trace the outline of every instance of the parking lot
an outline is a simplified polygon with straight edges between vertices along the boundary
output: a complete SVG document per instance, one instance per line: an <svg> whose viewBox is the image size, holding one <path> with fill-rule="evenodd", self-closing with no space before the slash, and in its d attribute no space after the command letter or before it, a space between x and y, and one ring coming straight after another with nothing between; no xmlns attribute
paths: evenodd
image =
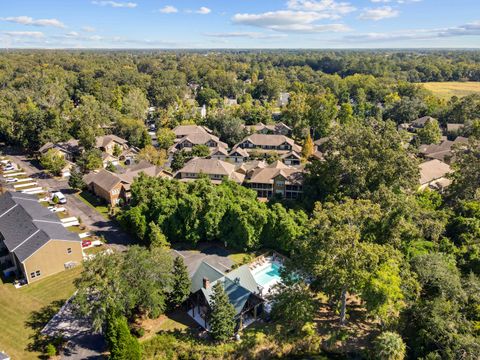
<svg viewBox="0 0 480 360"><path fill-rule="evenodd" d="M17 153L14 149L6 149L6 160L11 162L14 167L15 173L23 173L19 175L9 176L6 178L2 177L2 183L7 189L17 191L28 191L32 194L37 194L41 197L51 196L53 192L60 192L66 197L66 204L60 204L56 207L64 207L68 217L80 218L83 226L85 226L85 232L104 238L108 246L115 250L120 251L125 250L127 245L135 241L120 228L116 222L106 218L92 207L87 205L76 196L74 191L69 188L67 179L60 179L49 176L37 167L34 161L28 159L25 155ZM30 182L30 186L13 187L26 182ZM17 181L13 181L7 182L7 178L17 177ZM59 211L59 217L63 217ZM12 174L12 172L6 174Z"/></svg>

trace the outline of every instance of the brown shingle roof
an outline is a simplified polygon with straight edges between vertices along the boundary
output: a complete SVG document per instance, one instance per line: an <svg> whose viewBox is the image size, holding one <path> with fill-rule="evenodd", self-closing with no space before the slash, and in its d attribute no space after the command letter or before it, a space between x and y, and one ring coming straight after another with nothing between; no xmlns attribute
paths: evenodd
<svg viewBox="0 0 480 360"><path fill-rule="evenodd" d="M95 147L99 148L101 147L105 147L107 146L113 141L122 145L127 143L127 140L121 138L115 135L106 135L104 136L100 136L96 137L96 142Z"/></svg>
<svg viewBox="0 0 480 360"><path fill-rule="evenodd" d="M182 137L187 136L192 134L201 133L207 134L212 132L211 130L205 127L196 125L179 125L172 130L175 134L178 137Z"/></svg>
<svg viewBox="0 0 480 360"><path fill-rule="evenodd" d="M252 183L271 184L274 182L274 178L280 175L286 179L286 182L292 184L292 183L299 184L303 182L303 171L297 168L292 167L288 166L281 162L278 161L265 168L258 168L253 171L249 176L249 182Z"/></svg>
<svg viewBox="0 0 480 360"><path fill-rule="evenodd" d="M445 177L447 174L453 172L449 165L439 160L435 159L423 163L419 165L420 169L420 184L423 185L431 182L431 181L439 179Z"/></svg>

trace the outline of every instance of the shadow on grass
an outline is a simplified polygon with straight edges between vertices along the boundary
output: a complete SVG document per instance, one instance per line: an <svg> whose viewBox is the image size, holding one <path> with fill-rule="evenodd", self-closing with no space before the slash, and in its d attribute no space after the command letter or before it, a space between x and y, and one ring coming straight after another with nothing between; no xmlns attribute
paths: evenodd
<svg viewBox="0 0 480 360"><path fill-rule="evenodd" d="M27 345L26 350L32 352L39 352L44 353L47 345L52 342L51 338L41 333L42 330L46 325L52 318L60 309L67 300L57 300L44 307L37 311L32 312L29 317L27 321L25 322L25 326L33 330L33 333L30 337L30 343ZM49 358L44 356L40 356L40 358Z"/></svg>

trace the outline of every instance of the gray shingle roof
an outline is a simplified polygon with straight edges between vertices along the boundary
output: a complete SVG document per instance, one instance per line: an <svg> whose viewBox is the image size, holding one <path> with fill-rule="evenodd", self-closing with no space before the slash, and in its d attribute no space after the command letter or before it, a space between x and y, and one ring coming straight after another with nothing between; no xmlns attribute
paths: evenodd
<svg viewBox="0 0 480 360"><path fill-rule="evenodd" d="M205 262L201 262L192 277L191 282L191 292L194 293L201 289L203 286L203 279L205 278L212 282L217 280L224 276L224 275L221 271L217 269Z"/></svg>
<svg viewBox="0 0 480 360"><path fill-rule="evenodd" d="M258 292L258 286L254 278L247 265L242 266L234 270L227 274L224 274L212 266L205 262L202 262L197 269L191 279L191 292L194 293L201 290L209 304L213 293L213 286L219 281L222 285L225 292L229 298L230 302L234 307L238 315L243 309L247 301L252 294ZM210 285L206 290L203 286L203 278L209 279Z"/></svg>
<svg viewBox="0 0 480 360"><path fill-rule="evenodd" d="M9 251L15 253L19 261L22 262L51 240L60 240L81 241L77 234L72 233L66 230L56 215L52 213L46 208L40 205L36 196L11 192L7 192L0 196L0 231L5 245Z"/></svg>

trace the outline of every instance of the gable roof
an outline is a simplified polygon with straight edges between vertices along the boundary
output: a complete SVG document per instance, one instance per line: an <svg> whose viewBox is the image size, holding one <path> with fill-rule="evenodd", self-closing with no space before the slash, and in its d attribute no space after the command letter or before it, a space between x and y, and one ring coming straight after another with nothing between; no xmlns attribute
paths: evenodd
<svg viewBox="0 0 480 360"><path fill-rule="evenodd" d="M423 185L428 183L432 181L446 176L447 174L453 172L449 165L439 160L435 159L423 163L419 165L420 169L420 184Z"/></svg>
<svg viewBox="0 0 480 360"><path fill-rule="evenodd" d="M182 137L193 134L198 133L203 133L205 134L213 132L211 130L203 126L193 125L179 125L172 130L175 134L178 137Z"/></svg>
<svg viewBox="0 0 480 360"><path fill-rule="evenodd" d="M221 160L212 158L208 159L202 158L194 158L187 162L184 167L177 172L177 174L186 173L198 174L215 175L221 175L226 177L239 183L243 182L243 175L235 171L235 165Z"/></svg>
<svg viewBox="0 0 480 360"><path fill-rule="evenodd" d="M273 184L275 178L280 175L286 179L287 183L294 184L299 184L303 183L303 171L297 168L289 166L280 161L277 161L264 168L258 168L254 170L249 174L248 178L248 182L252 183Z"/></svg>
<svg viewBox="0 0 480 360"><path fill-rule="evenodd" d="M295 144L294 140L283 135L267 134L263 134L255 133L245 138L242 142L249 141L254 144L257 145L262 145L279 146L283 144L283 143L287 143L291 145Z"/></svg>
<svg viewBox="0 0 480 360"><path fill-rule="evenodd" d="M94 184L107 192L109 192L113 189L122 181L118 175L104 169L103 169L96 173L92 172L82 178L87 185Z"/></svg>
<svg viewBox="0 0 480 360"><path fill-rule="evenodd" d="M419 118L415 120L411 123L414 126L416 126L423 127L428 121L433 120L437 120L430 116L425 116L420 118Z"/></svg>
<svg viewBox="0 0 480 360"><path fill-rule="evenodd" d="M203 279L208 279L211 283L225 276L225 274L211 265L204 261L202 261L196 270L191 278L191 292L194 293L201 289L203 286Z"/></svg>
<svg viewBox="0 0 480 360"><path fill-rule="evenodd" d="M92 172L83 177L84 182L88 185L94 183L95 185L108 192L112 190L120 183L124 183L127 188L129 184L133 183L134 179L142 173L148 176L156 177L160 176L165 177L171 177L171 175L166 172L161 168L150 163L144 160L127 168L125 172L120 174L113 173L104 169L103 169L96 173Z"/></svg>
<svg viewBox="0 0 480 360"><path fill-rule="evenodd" d="M120 144L123 145L127 143L127 140L121 138L115 135L106 135L104 136L100 136L96 137L96 142L95 147L99 148L108 146L112 141Z"/></svg>
<svg viewBox="0 0 480 360"><path fill-rule="evenodd" d="M220 140L217 136L207 133L194 133L186 136L179 140L177 144L180 144L186 141L188 141L194 145L202 145L208 143L209 141L213 141L217 143L217 146L220 146L226 148L229 146L225 143L220 141Z"/></svg>
<svg viewBox="0 0 480 360"><path fill-rule="evenodd" d="M258 286L254 278L247 265L242 266L226 274L215 268L211 265L203 261L196 270L191 279L191 292L194 293L200 290L204 295L208 303L211 304L211 300L213 293L213 287L217 282L221 283L228 297L230 302L234 307L237 315L241 312L250 296L258 291ZM207 288L203 288L203 280L207 278L211 285Z"/></svg>
<svg viewBox="0 0 480 360"><path fill-rule="evenodd" d="M0 231L5 245L9 251L15 253L19 261L22 262L51 240L60 240L81 241L77 234L67 231L57 216L46 208L39 204L37 196L12 192L7 192L0 196Z"/></svg>

